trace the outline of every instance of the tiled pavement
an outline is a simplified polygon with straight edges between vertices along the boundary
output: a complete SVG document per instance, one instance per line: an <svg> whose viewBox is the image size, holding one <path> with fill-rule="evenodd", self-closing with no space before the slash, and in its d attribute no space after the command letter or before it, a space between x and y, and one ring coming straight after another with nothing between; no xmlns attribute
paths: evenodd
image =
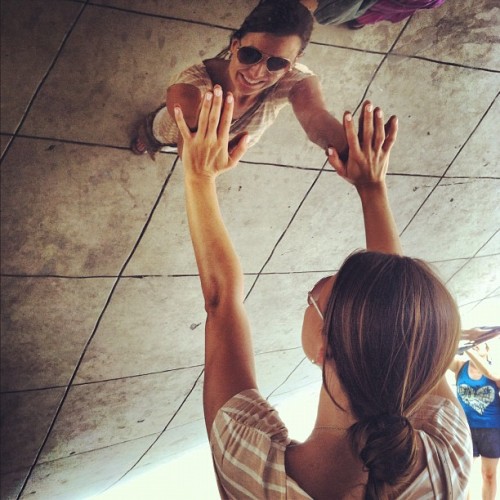
<svg viewBox="0 0 500 500"><path fill-rule="evenodd" d="M204 311L184 214L181 165L174 154L164 154L155 162L129 154L127 147L135 120L161 102L169 76L187 65L217 53L254 4L254 0L187 1L123 0L80 1L60 0L2 0L1 123L1 232L2 312L1 375L2 431L1 498L79 498L105 490L120 480L163 462L205 440L200 397ZM399 25L382 24L354 32L341 27L318 26L303 61L321 76L329 108L339 116L346 109L355 110L366 96L400 118L400 134L391 162L390 195L406 253L432 261L455 294L464 314L488 308L500 310L500 285L498 91L500 86L499 9L496 0L449 1L442 8L419 14ZM323 274L334 271L350 251L364 245L360 207L352 188L323 166L325 154L307 141L288 108L236 170L220 178L220 200L247 275L248 306L254 331L261 388L267 396L286 382L288 394L320 376L303 363L299 332L306 291Z"/></svg>

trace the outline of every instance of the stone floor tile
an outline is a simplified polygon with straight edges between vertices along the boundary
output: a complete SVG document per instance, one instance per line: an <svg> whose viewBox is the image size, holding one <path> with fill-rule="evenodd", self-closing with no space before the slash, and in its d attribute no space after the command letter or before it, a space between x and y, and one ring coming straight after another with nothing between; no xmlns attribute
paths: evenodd
<svg viewBox="0 0 500 500"><path fill-rule="evenodd" d="M290 375L285 382L276 389L272 394L269 399L272 403L290 399L291 398L302 391L311 389L317 393L319 398L319 393L322 383L322 371L317 365L313 364L305 357L303 360Z"/></svg>
<svg viewBox="0 0 500 500"><path fill-rule="evenodd" d="M4 156L3 155L7 148L13 137L14 136L6 135L0 135L0 156Z"/></svg>
<svg viewBox="0 0 500 500"><path fill-rule="evenodd" d="M314 28L311 40L314 42L363 50L381 52L388 52L391 47L404 27L404 23L393 24L388 22L383 22L375 25L367 26L360 30L352 30L344 25L324 25L316 24Z"/></svg>
<svg viewBox="0 0 500 500"><path fill-rule="evenodd" d="M40 462L45 462L114 445L123 442L161 432L190 390L199 374L199 368L190 368L177 371L76 386L72 386L40 458Z"/></svg>
<svg viewBox="0 0 500 500"><path fill-rule="evenodd" d="M48 2L44 0L34 0L27 2L12 0L3 0L1 4L1 30L2 34L1 55L2 76L1 81L1 132L13 132L17 129L28 106L42 80L56 56L67 31L75 20L83 5L72 2Z"/></svg>
<svg viewBox="0 0 500 500"><path fill-rule="evenodd" d="M478 68L500 69L500 47L498 33L499 10L497 0L477 0L473 2L447 2L439 8L431 10L424 15L414 15L395 47L394 52L428 58L440 61L472 66Z"/></svg>
<svg viewBox="0 0 500 500"><path fill-rule="evenodd" d="M478 257L472 259L458 272L452 277L448 283L448 287L455 295L458 305L460 306L483 299L500 287L500 255L492 255L494 256Z"/></svg>
<svg viewBox="0 0 500 500"><path fill-rule="evenodd" d="M225 30L152 17L95 6L88 5L66 45L57 63L36 99L25 123L22 128L22 133L101 144L110 144L128 147L135 124L139 118L157 108L164 101L168 80L183 69L205 57L215 55L226 45L228 34Z"/></svg>
<svg viewBox="0 0 500 500"><path fill-rule="evenodd" d="M167 430L165 432L176 429L178 427L194 423L200 421L204 424L203 403L203 396L204 374L200 371L200 375L196 383L190 392L176 412L174 417L169 423ZM162 436L159 441L164 437Z"/></svg>
<svg viewBox="0 0 500 500"><path fill-rule="evenodd" d="M479 326L496 326L500 325L500 288L496 293L496 294L486 299L468 304L460 308L461 319L463 328L471 328ZM499 341L497 337L497 346Z"/></svg>
<svg viewBox="0 0 500 500"><path fill-rule="evenodd" d="M261 275L246 302L247 309L253 334L255 353L262 353L292 349L297 349L301 347L301 329L304 312L307 305L307 294L318 280L327 273L293 273L290 274ZM280 298L281 293L286 300Z"/></svg>
<svg viewBox="0 0 500 500"><path fill-rule="evenodd" d="M498 231L492 236L490 240L486 242L486 243L477 254L477 256L482 256L496 254L500 254L500 230L496 230Z"/></svg>
<svg viewBox="0 0 500 500"><path fill-rule="evenodd" d="M493 216L498 213L498 190L500 186L500 180L470 179L445 179L435 190L418 213L402 236L403 246L410 255L433 261L472 257L491 237L498 230L498 217ZM491 213L490 217L484 216Z"/></svg>
<svg viewBox="0 0 500 500"><path fill-rule="evenodd" d="M127 480L148 472L153 470L159 466L177 458L181 455L186 453L208 442L204 419L200 419L195 421L178 426L173 429L167 429L155 443L149 451L144 455L136 466L127 476Z"/></svg>
<svg viewBox="0 0 500 500"><path fill-rule="evenodd" d="M221 208L228 229L241 260L244 272L252 273L260 270L318 173L313 171L246 164L242 163L236 168L220 177L217 182ZM162 199L141 242L126 269L126 274L193 274L197 273L186 217L181 166L178 165L169 183Z"/></svg>
<svg viewBox="0 0 500 500"><path fill-rule="evenodd" d="M439 276L445 283L458 271L467 263L468 259L452 259L454 260L440 261L430 263L433 270L437 271Z"/></svg>
<svg viewBox="0 0 500 500"><path fill-rule="evenodd" d="M39 464L34 469L21 498L39 499L64 500L71 498L86 498L103 492L121 478L136 462L156 437L156 435L140 438L65 458Z"/></svg>
<svg viewBox="0 0 500 500"><path fill-rule="evenodd" d="M170 160L151 165L146 158L131 156L128 152L49 141L16 138L3 162L1 172L1 212L2 233L1 244L2 272L20 274L50 274L80 276L97 275L116 275L132 250L158 196L171 165Z"/></svg>
<svg viewBox="0 0 500 500"><path fill-rule="evenodd" d="M122 279L116 289L95 335L86 352L76 378L76 383L104 380L202 365L203 361L205 310L198 276L186 278L160 278Z"/></svg>
<svg viewBox="0 0 500 500"><path fill-rule="evenodd" d="M474 177L472 176L485 177L500 177L500 141L498 141L498 131L497 126L500 113L500 101L496 100L490 109L458 156L455 160L445 175L449 177L456 176Z"/></svg>
<svg viewBox="0 0 500 500"><path fill-rule="evenodd" d="M64 386L68 384L113 285L113 279L76 280L49 278L19 278L1 277L1 327L2 333L0 357L2 391L24 390L54 386Z"/></svg>
<svg viewBox="0 0 500 500"><path fill-rule="evenodd" d="M366 88L382 59L383 55L350 51L346 49L316 45L310 45L301 61L318 75L322 83L323 92L327 109L336 117L341 120L345 110L354 110L360 102ZM325 152L307 139L306 135L294 115L293 110L289 106L281 112L276 121L265 133L261 140L247 152L244 159L250 161L281 164L308 167L321 168L326 159Z"/></svg>
<svg viewBox="0 0 500 500"><path fill-rule="evenodd" d="M201 2L198 0L170 0L167 2L159 2L156 0L142 0L140 3L135 0L97 0L92 3L127 9L159 16L169 16L178 19L182 19L232 28L236 29L241 25L246 15L258 4L257 0L232 0L229 2L212 2L209 4Z"/></svg>
<svg viewBox="0 0 500 500"><path fill-rule="evenodd" d="M304 362L305 355L301 347L296 347L296 336L290 339L290 343L293 348L288 348L281 350L263 353L256 356L255 361L258 387L263 397L267 398L281 387L301 364ZM267 330L267 335L273 336L274 332Z"/></svg>
<svg viewBox="0 0 500 500"><path fill-rule="evenodd" d="M265 269L266 272L282 272L306 270L337 270L346 257L354 250L365 248L365 241L360 200L353 187L333 173L324 173L312 190ZM401 232L437 181L433 178L400 176L388 176L389 196L397 226ZM407 252L412 249L404 247Z"/></svg>
<svg viewBox="0 0 500 500"><path fill-rule="evenodd" d="M0 474L0 497L4 500L17 500L17 499L22 488L24 482L28 475L30 469L24 469L18 471L2 474Z"/></svg>
<svg viewBox="0 0 500 500"><path fill-rule="evenodd" d="M19 471L30 467L34 462L46 436L64 393L64 388L56 388L37 391L5 393L0 394L1 405L0 409L1 415L0 425L2 438L1 443L1 450L2 460L0 466L0 470L2 474Z"/></svg>
<svg viewBox="0 0 500 500"><path fill-rule="evenodd" d="M399 118L399 128L398 139L391 156L391 171L429 175L442 175L481 119L493 100L500 84L500 75L498 74L394 56L389 56L382 66L369 89L368 97L388 115L396 114ZM474 93L474 99L470 99L470 94Z"/></svg>

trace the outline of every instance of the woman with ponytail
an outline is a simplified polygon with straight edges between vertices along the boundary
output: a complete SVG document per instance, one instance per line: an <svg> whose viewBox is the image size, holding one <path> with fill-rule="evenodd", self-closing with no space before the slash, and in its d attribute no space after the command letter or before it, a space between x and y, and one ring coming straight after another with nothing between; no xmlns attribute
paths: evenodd
<svg viewBox="0 0 500 500"><path fill-rule="evenodd" d="M343 122L350 155L345 163L334 149L328 152L338 174L354 186L359 196L363 212L367 250L350 255L336 274L321 279L308 294L302 329L302 343L306 356L322 370L323 382L319 395L316 421L308 439L301 443L290 440L285 424L257 389L251 333L244 305L243 273L219 208L216 185L218 175L235 166L249 145L246 133L228 153L228 142L234 104L232 93L224 96L219 85L203 97L197 131L191 133L180 106L174 106L174 113L184 144L183 157L187 214L207 312L205 339L204 411L221 497L235 499L386 499L464 499L472 459L470 435L464 413L444 377L457 348L460 332L460 320L455 302L441 281L424 262L401 255L400 241L389 204L385 180L390 152L396 138L397 121L394 116L384 125L383 112L367 101L362 107L359 138L350 113L345 112ZM291 290L276 289L277 307Z"/></svg>

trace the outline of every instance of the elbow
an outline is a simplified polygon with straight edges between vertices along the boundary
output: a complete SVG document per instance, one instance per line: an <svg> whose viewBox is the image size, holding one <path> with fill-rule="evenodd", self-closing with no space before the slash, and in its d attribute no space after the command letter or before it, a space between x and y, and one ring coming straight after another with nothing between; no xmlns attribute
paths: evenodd
<svg viewBox="0 0 500 500"><path fill-rule="evenodd" d="M213 316L226 313L229 310L233 309L236 304L243 304L244 299L243 290L238 287L229 289L214 288L208 293L204 295L204 308L207 316Z"/></svg>
<svg viewBox="0 0 500 500"><path fill-rule="evenodd" d="M204 307L207 314L211 314L219 308L221 303L221 288L217 280L212 280L209 286L203 286Z"/></svg>

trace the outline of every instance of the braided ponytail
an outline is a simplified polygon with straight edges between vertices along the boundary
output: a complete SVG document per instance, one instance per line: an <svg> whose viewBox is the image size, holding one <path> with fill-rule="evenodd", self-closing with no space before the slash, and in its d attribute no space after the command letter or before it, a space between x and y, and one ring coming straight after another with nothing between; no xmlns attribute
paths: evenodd
<svg viewBox="0 0 500 500"><path fill-rule="evenodd" d="M393 487L401 485L415 464L417 453L416 433L408 419L402 416L384 414L367 418L356 423L349 430L349 435L353 449L357 451L368 473L368 480L365 497L368 500L378 500L387 496L386 490L388 486Z"/></svg>
<svg viewBox="0 0 500 500"><path fill-rule="evenodd" d="M407 257L371 252L360 252L350 256L341 267L336 277L325 314L324 333L327 339L324 374L324 385L331 398L335 402L328 388L329 383L326 368L331 361L338 379L349 399L350 407L357 421L349 430L352 449L362 462L368 473L366 499L386 498L400 488L414 471L417 458L417 434L407 417L413 414L444 375L454 356L460 334L460 319L455 302L440 280L425 263Z"/></svg>

